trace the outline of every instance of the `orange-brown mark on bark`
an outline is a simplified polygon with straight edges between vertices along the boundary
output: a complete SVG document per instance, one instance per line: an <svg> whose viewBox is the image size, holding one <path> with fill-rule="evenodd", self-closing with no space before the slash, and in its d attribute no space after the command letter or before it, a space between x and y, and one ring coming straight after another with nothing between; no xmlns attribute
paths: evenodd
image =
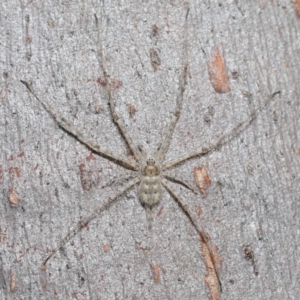
<svg viewBox="0 0 300 300"><path fill-rule="evenodd" d="M205 196L207 195L207 186L211 184L211 180L210 177L209 177L206 169L205 166L200 166L202 167L198 167L194 168L194 178L195 182L199 189L201 193Z"/></svg>
<svg viewBox="0 0 300 300"><path fill-rule="evenodd" d="M299 148L297 149L296 150L296 154L300 156L300 148ZM0 171L0 181L2 179L1 176L1 168Z"/></svg>
<svg viewBox="0 0 300 300"><path fill-rule="evenodd" d="M300 0L292 0L292 3L294 3L294 7L297 17L300 18Z"/></svg>
<svg viewBox="0 0 300 300"><path fill-rule="evenodd" d="M202 213L202 210L200 206L196 206L196 213L199 218Z"/></svg>
<svg viewBox="0 0 300 300"><path fill-rule="evenodd" d="M145 251L149 251L150 250L149 247L145 247L141 246L141 243L139 242L135 242L135 248L138 250Z"/></svg>
<svg viewBox="0 0 300 300"><path fill-rule="evenodd" d="M289 68L290 66L290 62L288 60L284 61L284 63L285 67Z"/></svg>
<svg viewBox="0 0 300 300"><path fill-rule="evenodd" d="M5 241L7 238L7 227L3 229L4 228L0 227L0 243Z"/></svg>
<svg viewBox="0 0 300 300"><path fill-rule="evenodd" d="M83 190L84 190L88 191L97 186L98 186L99 182L99 174L97 171L89 169L90 170L86 170L84 164L80 164L79 167L80 173L80 177L81 183Z"/></svg>
<svg viewBox="0 0 300 300"><path fill-rule="evenodd" d="M90 161L95 160L95 157L91 151L90 153L86 158L86 159L89 163Z"/></svg>
<svg viewBox="0 0 300 300"><path fill-rule="evenodd" d="M99 77L99 78L96 79L96 83L103 87L107 86L106 85L106 82Z"/></svg>
<svg viewBox="0 0 300 300"><path fill-rule="evenodd" d="M134 155L131 149L129 148L127 148L126 155L132 157L134 159L135 159Z"/></svg>
<svg viewBox="0 0 300 300"><path fill-rule="evenodd" d="M160 279L160 270L158 265L151 265L152 273L153 273L153 277L154 281L156 284L159 283Z"/></svg>
<svg viewBox="0 0 300 300"><path fill-rule="evenodd" d="M101 111L102 110L101 105L97 104L94 104L94 110L95 114L99 114Z"/></svg>
<svg viewBox="0 0 300 300"><path fill-rule="evenodd" d="M137 111L136 107L132 104L127 104L127 106L129 113L130 117L133 118Z"/></svg>
<svg viewBox="0 0 300 300"><path fill-rule="evenodd" d="M217 46L212 49L211 56L211 58L208 64L208 71L210 76L210 80L213 87L216 92L221 93L227 93L231 91L231 89L229 83L229 79L228 75L225 61L223 55L222 47L221 46Z"/></svg>
<svg viewBox="0 0 300 300"><path fill-rule="evenodd" d="M18 157L24 157L25 156L24 152L20 152L17 156Z"/></svg>
<svg viewBox="0 0 300 300"><path fill-rule="evenodd" d="M164 207L162 205L157 213L157 217L160 217L163 211Z"/></svg>
<svg viewBox="0 0 300 300"><path fill-rule="evenodd" d="M156 24L152 26L151 37L153 38L158 36L159 30L159 29Z"/></svg>
<svg viewBox="0 0 300 300"><path fill-rule="evenodd" d="M104 244L103 247L103 249L106 253L109 249L109 244Z"/></svg>
<svg viewBox="0 0 300 300"><path fill-rule="evenodd" d="M158 68L161 64L161 60L159 56L159 53L153 48L151 48L150 51L150 57L151 65L154 71L157 71Z"/></svg>
<svg viewBox="0 0 300 300"><path fill-rule="evenodd" d="M122 81L116 79L112 77L113 78L110 78L109 84L111 89L114 90L118 89L123 86L123 85Z"/></svg>
<svg viewBox="0 0 300 300"><path fill-rule="evenodd" d="M87 299L87 292L85 291L79 291L81 292L77 291L73 291L75 292L71 292L73 293L71 294L73 299ZM83 281L84 281L82 277L81 279Z"/></svg>
<svg viewBox="0 0 300 300"><path fill-rule="evenodd" d="M258 276L259 274L257 266L255 259L254 253L250 245L245 245L244 248L245 259L251 261L251 263L253 268L253 272L255 276Z"/></svg>
<svg viewBox="0 0 300 300"><path fill-rule="evenodd" d="M11 167L8 169L8 173L13 177L15 176L19 178L20 176L21 178L21 172L19 168L15 167Z"/></svg>
<svg viewBox="0 0 300 300"><path fill-rule="evenodd" d="M26 44L30 44L32 42L32 38L29 33L29 27L30 29L29 25L30 19L29 15L26 15L25 18L26 23L25 27L25 31L26 35L25 36L25 40Z"/></svg>
<svg viewBox="0 0 300 300"><path fill-rule="evenodd" d="M10 203L10 205L15 207L18 206L19 202L19 199L16 193L13 188L10 188L8 194L8 199Z"/></svg>
<svg viewBox="0 0 300 300"><path fill-rule="evenodd" d="M221 291L220 290L219 279L215 269L216 261L220 261L216 253L216 249L209 248L209 245L202 238L201 240L202 248L202 252L207 271L207 275L205 277L205 282L208 286L211 295L211 299L214 300L219 300Z"/></svg>
<svg viewBox="0 0 300 300"><path fill-rule="evenodd" d="M216 269L217 272L220 272L221 270L221 260L219 256L217 251L217 247L214 245L210 245L210 248L213 259L214 265Z"/></svg>
<svg viewBox="0 0 300 300"><path fill-rule="evenodd" d="M40 268L41 268L42 271L46 271L47 269L47 265L42 264Z"/></svg>
<svg viewBox="0 0 300 300"><path fill-rule="evenodd" d="M11 270L10 271L10 291L13 292L17 290L17 282L15 276L15 271Z"/></svg>

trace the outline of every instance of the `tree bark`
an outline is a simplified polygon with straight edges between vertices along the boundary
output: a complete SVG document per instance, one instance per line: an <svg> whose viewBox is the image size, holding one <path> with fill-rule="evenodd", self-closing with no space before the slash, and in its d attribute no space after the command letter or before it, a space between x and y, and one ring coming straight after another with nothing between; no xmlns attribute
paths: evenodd
<svg viewBox="0 0 300 300"><path fill-rule="evenodd" d="M79 3L68 1L13 1L1 3L1 103L0 112L1 128L0 183L2 187L0 215L0 299L216 299L208 284L206 264L199 237L184 214L166 191L153 215L153 226L149 231L145 209L140 205L136 187L123 194L117 201L84 228L43 266L43 261L76 224L123 187L126 181L117 179L127 172L124 168L92 152L63 130L19 80L28 81L66 119L92 141L117 154L130 159L132 155L112 119L108 104L107 89L103 75L104 63L110 77L116 108L134 142L152 156L164 138L176 105L184 62L188 63L187 83L181 112L166 159L171 160L211 143L262 105L271 94L280 91L247 127L232 135L224 144L208 154L185 162L169 171L195 188L194 169L204 166L212 183L206 187L206 196L194 194L180 185L171 184L198 224L206 234L216 259L220 260L218 272L222 285L221 299L298 299L300 292L300 217L299 167L300 163L299 117L300 25L296 2L205 3L201 1L83 1ZM104 61L99 57L102 45ZM96 27L95 14L100 22ZM187 8L189 13L185 29Z"/></svg>

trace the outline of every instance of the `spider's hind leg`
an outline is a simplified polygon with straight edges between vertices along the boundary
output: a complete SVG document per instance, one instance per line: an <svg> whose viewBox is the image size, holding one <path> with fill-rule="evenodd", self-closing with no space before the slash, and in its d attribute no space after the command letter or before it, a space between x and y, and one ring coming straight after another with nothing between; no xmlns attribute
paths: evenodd
<svg viewBox="0 0 300 300"><path fill-rule="evenodd" d="M201 227L199 227L193 219L189 211L187 206L182 202L180 198L174 190L168 183L166 179L162 179L162 184L168 192L173 200L177 203L181 210L188 219L190 223L196 231L200 238L202 246L202 251L207 269L210 279L210 285L218 287L218 291L220 292L222 291L222 287L215 261L214 256L210 247L204 231Z"/></svg>

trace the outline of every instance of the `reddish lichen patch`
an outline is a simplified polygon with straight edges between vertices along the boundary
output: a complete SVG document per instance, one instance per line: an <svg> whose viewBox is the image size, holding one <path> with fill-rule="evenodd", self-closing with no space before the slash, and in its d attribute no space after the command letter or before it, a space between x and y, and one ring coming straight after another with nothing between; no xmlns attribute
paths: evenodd
<svg viewBox="0 0 300 300"><path fill-rule="evenodd" d="M211 299L214 300L219 300L221 295L220 284L219 279L215 265L216 257L215 258L216 254L211 248L210 250L208 243L205 242L203 238L201 238L202 250L202 252L204 260L206 267L207 273L205 277L205 282L207 285L209 289L211 295Z"/></svg>
<svg viewBox="0 0 300 300"><path fill-rule="evenodd" d="M135 115L137 111L136 107L132 104L127 104L127 109L128 107L129 114L131 118L135 116L133 115Z"/></svg>
<svg viewBox="0 0 300 300"><path fill-rule="evenodd" d="M194 168L194 178L195 182L199 189L201 193L205 196L207 195L207 186L211 184L211 180L210 177L209 177L206 169L205 166L200 166L202 167L198 167Z"/></svg>
<svg viewBox="0 0 300 300"><path fill-rule="evenodd" d="M16 193L13 188L10 188L8 194L8 199L10 203L11 206L18 206L19 202L19 198L17 197Z"/></svg>
<svg viewBox="0 0 300 300"><path fill-rule="evenodd" d="M151 265L152 272L154 281L156 284L160 282L160 270L158 265Z"/></svg>
<svg viewBox="0 0 300 300"><path fill-rule="evenodd" d="M231 89L229 83L229 79L227 71L226 64L224 59L223 52L221 46L217 47L213 47L211 54L211 58L208 64L208 71L210 76L210 80L213 87L216 92L221 93L227 93L231 91Z"/></svg>
<svg viewBox="0 0 300 300"><path fill-rule="evenodd" d="M297 17L300 18L300 0L292 0L292 3L294 3L294 7Z"/></svg>
<svg viewBox="0 0 300 300"><path fill-rule="evenodd" d="M151 48L150 51L150 57L151 65L154 71L157 71L158 68L161 64L161 60L159 54L156 49Z"/></svg>

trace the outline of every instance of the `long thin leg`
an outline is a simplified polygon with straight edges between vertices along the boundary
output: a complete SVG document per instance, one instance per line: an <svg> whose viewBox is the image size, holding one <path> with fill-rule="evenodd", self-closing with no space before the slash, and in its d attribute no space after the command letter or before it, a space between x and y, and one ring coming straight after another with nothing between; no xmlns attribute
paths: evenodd
<svg viewBox="0 0 300 300"><path fill-rule="evenodd" d="M119 185L122 181L127 181L132 178L135 177L136 177L136 173L135 171L131 172L132 173L127 173L120 175L113 176L105 183L100 187L98 189L100 190L104 188L108 187L112 185L116 182L118 182Z"/></svg>
<svg viewBox="0 0 300 300"><path fill-rule="evenodd" d="M95 15L96 25L98 29L98 43L100 48L99 55L101 57L101 61L104 77L105 82L107 89L111 114L115 123L116 123L118 127L126 142L130 148L133 153L136 160L139 161L142 159L142 155L139 149L137 148L129 134L124 123L121 118L120 118L116 112L115 107L115 103L112 98L111 91L111 87L108 74L107 75L106 69L104 65L104 59L103 48L100 36L100 31L98 19L96 15L95 13Z"/></svg>
<svg viewBox="0 0 300 300"><path fill-rule="evenodd" d="M47 265L46 264L53 255L62 249L67 242L74 238L75 235L84 227L94 219L102 212L108 208L116 199L132 187L140 181L141 180L137 177L133 179L126 185L126 186L113 196L108 198L104 203L103 203L88 216L84 218L79 222L78 223L75 228L70 231L62 240L57 248L53 250L51 254L44 260L43 265Z"/></svg>
<svg viewBox="0 0 300 300"><path fill-rule="evenodd" d="M192 225L199 235L201 242L205 244L206 245L206 249L209 253L210 260L213 267L213 270L209 270L212 271L217 279L219 285L219 289L221 292L222 288L221 283L214 261L214 258L211 252L211 250L207 242L207 239L205 234L203 230L198 228L198 227L192 218L186 206L181 201L179 197L165 179L162 179L162 184L181 209L186 216L189 220Z"/></svg>
<svg viewBox="0 0 300 300"><path fill-rule="evenodd" d="M202 147L199 149L186 155L180 157L169 162L163 164L163 168L161 169L165 170L173 167L187 160L197 156L205 155L217 148L223 144L227 138L236 132L243 127L244 127L244 129L256 118L259 112L263 109L267 107L267 106L276 94L280 93L281 92L276 92L271 95L268 98L263 105L258 108L251 113L249 117L239 123L219 137L217 141L206 147Z"/></svg>
<svg viewBox="0 0 300 300"><path fill-rule="evenodd" d="M167 174L164 174L161 176L169 180L170 181L181 185L193 192L193 193L197 195L198 194L195 189L192 188L189 184L185 182L181 179L176 178L173 176L171 176Z"/></svg>
<svg viewBox="0 0 300 300"><path fill-rule="evenodd" d="M93 143L86 138L70 123L56 111L50 105L47 101L36 92L30 84L22 80L21 81L34 96L44 107L48 112L54 119L60 127L68 133L91 150L99 155L109 159L122 165L127 168L136 170L137 164L135 161L128 160L109 151L100 147L99 145Z"/></svg>
<svg viewBox="0 0 300 300"><path fill-rule="evenodd" d="M158 152L158 156L157 157L159 162L161 163L164 159L169 147L172 136L176 125L179 118L182 106L184 91L185 91L187 72L187 44L186 42L185 49L185 56L184 61L185 59L183 70L180 81L180 91L178 96L176 100L176 108L169 127L166 137L163 139L162 144ZM186 14L185 28L185 32L186 38L187 40L187 28L188 24L187 22L189 10L188 10Z"/></svg>

